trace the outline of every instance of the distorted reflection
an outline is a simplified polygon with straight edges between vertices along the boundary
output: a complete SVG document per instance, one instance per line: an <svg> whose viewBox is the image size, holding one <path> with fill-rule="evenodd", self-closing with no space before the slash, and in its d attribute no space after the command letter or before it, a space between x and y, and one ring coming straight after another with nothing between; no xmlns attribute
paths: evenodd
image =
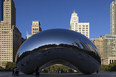
<svg viewBox="0 0 116 77"><path fill-rule="evenodd" d="M85 36L77 32L69 30L63 29L51 29L49 30L43 31L36 34L31 37L23 43L21 47L20 47L16 57L17 61L17 67L20 68L21 71L28 74L28 73L32 73L35 66L37 66L41 67L43 65L47 65L44 63L48 63L50 60L54 60L58 59L57 61L63 60L68 62L73 65L80 71L84 73L91 73L95 72L100 65L101 61L99 51L95 45ZM89 65L93 66L93 68L89 68ZM86 67L88 68L86 71L84 67ZM32 63L36 62L35 63L35 64Z"/></svg>

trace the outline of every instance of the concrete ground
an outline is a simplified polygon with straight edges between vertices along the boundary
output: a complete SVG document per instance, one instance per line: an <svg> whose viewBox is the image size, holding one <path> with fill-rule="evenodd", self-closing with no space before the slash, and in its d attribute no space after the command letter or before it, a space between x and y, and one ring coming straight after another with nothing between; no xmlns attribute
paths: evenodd
<svg viewBox="0 0 116 77"><path fill-rule="evenodd" d="M64 73L60 74L62 73L57 74L56 72L56 74L54 73L55 74L51 73L47 74L49 73L42 73L41 72L40 77L116 77L116 72L99 72L98 74L94 73L89 75L87 75L80 73ZM0 72L0 77L35 77L34 73L33 75L26 75L20 72L19 75L20 76L12 76L12 72Z"/></svg>

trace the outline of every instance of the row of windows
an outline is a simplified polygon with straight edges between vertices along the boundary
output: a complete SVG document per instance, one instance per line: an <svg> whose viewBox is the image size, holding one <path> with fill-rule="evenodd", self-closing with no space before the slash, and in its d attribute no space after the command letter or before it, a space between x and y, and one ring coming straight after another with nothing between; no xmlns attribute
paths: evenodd
<svg viewBox="0 0 116 77"><path fill-rule="evenodd" d="M85 35L88 35L88 33L82 32L78 32L83 34Z"/></svg>
<svg viewBox="0 0 116 77"><path fill-rule="evenodd" d="M6 40L10 41L11 40L12 42L12 39L0 39L1 40Z"/></svg>
<svg viewBox="0 0 116 77"><path fill-rule="evenodd" d="M10 46L12 45L0 45L0 47L3 46L3 47Z"/></svg>
<svg viewBox="0 0 116 77"><path fill-rule="evenodd" d="M74 29L89 29L87 28L76 28ZM71 28L73 29L75 28L73 27Z"/></svg>
<svg viewBox="0 0 116 77"><path fill-rule="evenodd" d="M12 30L8 28L6 29L1 29L4 30Z"/></svg>
<svg viewBox="0 0 116 77"><path fill-rule="evenodd" d="M12 53L0 53L0 54L8 54L8 55L12 56ZM11 55L10 55L11 54Z"/></svg>
<svg viewBox="0 0 116 77"><path fill-rule="evenodd" d="M4 8L11 8L6 6L5 6Z"/></svg>
<svg viewBox="0 0 116 77"><path fill-rule="evenodd" d="M1 38L12 38L7 36L5 37L0 37Z"/></svg>
<svg viewBox="0 0 116 77"><path fill-rule="evenodd" d="M85 32L85 31L88 32L88 30L77 30L77 29L75 31L77 31L77 32L80 31L80 32L82 31ZM74 29L73 29L74 30Z"/></svg>
<svg viewBox="0 0 116 77"><path fill-rule="evenodd" d="M5 51L11 50L13 49L0 49L3 50L7 50Z"/></svg>
<svg viewBox="0 0 116 77"><path fill-rule="evenodd" d="M10 43L1 43L4 44L12 44L12 42Z"/></svg>
<svg viewBox="0 0 116 77"><path fill-rule="evenodd" d="M77 23L75 23L75 27L88 27L88 25L77 25ZM71 25L74 26L74 23Z"/></svg>
<svg viewBox="0 0 116 77"><path fill-rule="evenodd" d="M11 55L0 55L1 56L13 56Z"/></svg>
<svg viewBox="0 0 116 77"><path fill-rule="evenodd" d="M8 51L10 50L6 51L0 51L0 53L3 52L8 52L6 53L12 52L12 50Z"/></svg>
<svg viewBox="0 0 116 77"><path fill-rule="evenodd" d="M36 33L38 32L34 32L32 33Z"/></svg>
<svg viewBox="0 0 116 77"><path fill-rule="evenodd" d="M5 10L12 10L10 9L6 9L8 8L4 9Z"/></svg>
<svg viewBox="0 0 116 77"><path fill-rule="evenodd" d="M0 27L1 28L11 28L9 26L7 27Z"/></svg>
<svg viewBox="0 0 116 77"><path fill-rule="evenodd" d="M5 47L0 47L1 48L12 48L7 46Z"/></svg>
<svg viewBox="0 0 116 77"><path fill-rule="evenodd" d="M116 36L106 36L106 38L116 38Z"/></svg>
<svg viewBox="0 0 116 77"><path fill-rule="evenodd" d="M0 35L1 36L13 36L11 35L5 34L7 35L3 34L5 35Z"/></svg>
<svg viewBox="0 0 116 77"><path fill-rule="evenodd" d="M10 10L6 10L5 9L4 14L10 12Z"/></svg>
<svg viewBox="0 0 116 77"><path fill-rule="evenodd" d="M0 59L3 60L13 60L11 59ZM5 63L5 65L6 65L6 64Z"/></svg>
<svg viewBox="0 0 116 77"><path fill-rule="evenodd" d="M38 31L38 29L37 28L33 28L33 31Z"/></svg>
<svg viewBox="0 0 116 77"><path fill-rule="evenodd" d="M6 6L8 5L9 7L10 3L4 3L5 7ZM8 1L10 0L6 0Z"/></svg>

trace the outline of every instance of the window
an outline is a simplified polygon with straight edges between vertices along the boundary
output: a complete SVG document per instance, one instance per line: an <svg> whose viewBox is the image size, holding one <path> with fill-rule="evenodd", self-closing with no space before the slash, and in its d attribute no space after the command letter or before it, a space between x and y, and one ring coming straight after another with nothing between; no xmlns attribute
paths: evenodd
<svg viewBox="0 0 116 77"><path fill-rule="evenodd" d="M38 29L37 28L33 28L33 31L38 31Z"/></svg>

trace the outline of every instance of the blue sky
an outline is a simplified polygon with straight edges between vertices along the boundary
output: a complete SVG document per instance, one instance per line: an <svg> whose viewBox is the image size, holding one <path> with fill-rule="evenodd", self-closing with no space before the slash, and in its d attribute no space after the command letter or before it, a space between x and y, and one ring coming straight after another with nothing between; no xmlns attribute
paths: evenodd
<svg viewBox="0 0 116 77"><path fill-rule="evenodd" d="M28 30L28 34L31 34L31 31L32 21L40 21L42 30L45 31L43 30L58 28L69 29L70 25L70 21L71 15L73 12L74 9L77 14L78 14L79 18L79 22L89 22L90 24L90 38L96 38L100 36L100 35L109 34L110 34L110 3L114 0L14 0L16 9L16 24L22 34L23 37L26 38L26 33Z"/></svg>

